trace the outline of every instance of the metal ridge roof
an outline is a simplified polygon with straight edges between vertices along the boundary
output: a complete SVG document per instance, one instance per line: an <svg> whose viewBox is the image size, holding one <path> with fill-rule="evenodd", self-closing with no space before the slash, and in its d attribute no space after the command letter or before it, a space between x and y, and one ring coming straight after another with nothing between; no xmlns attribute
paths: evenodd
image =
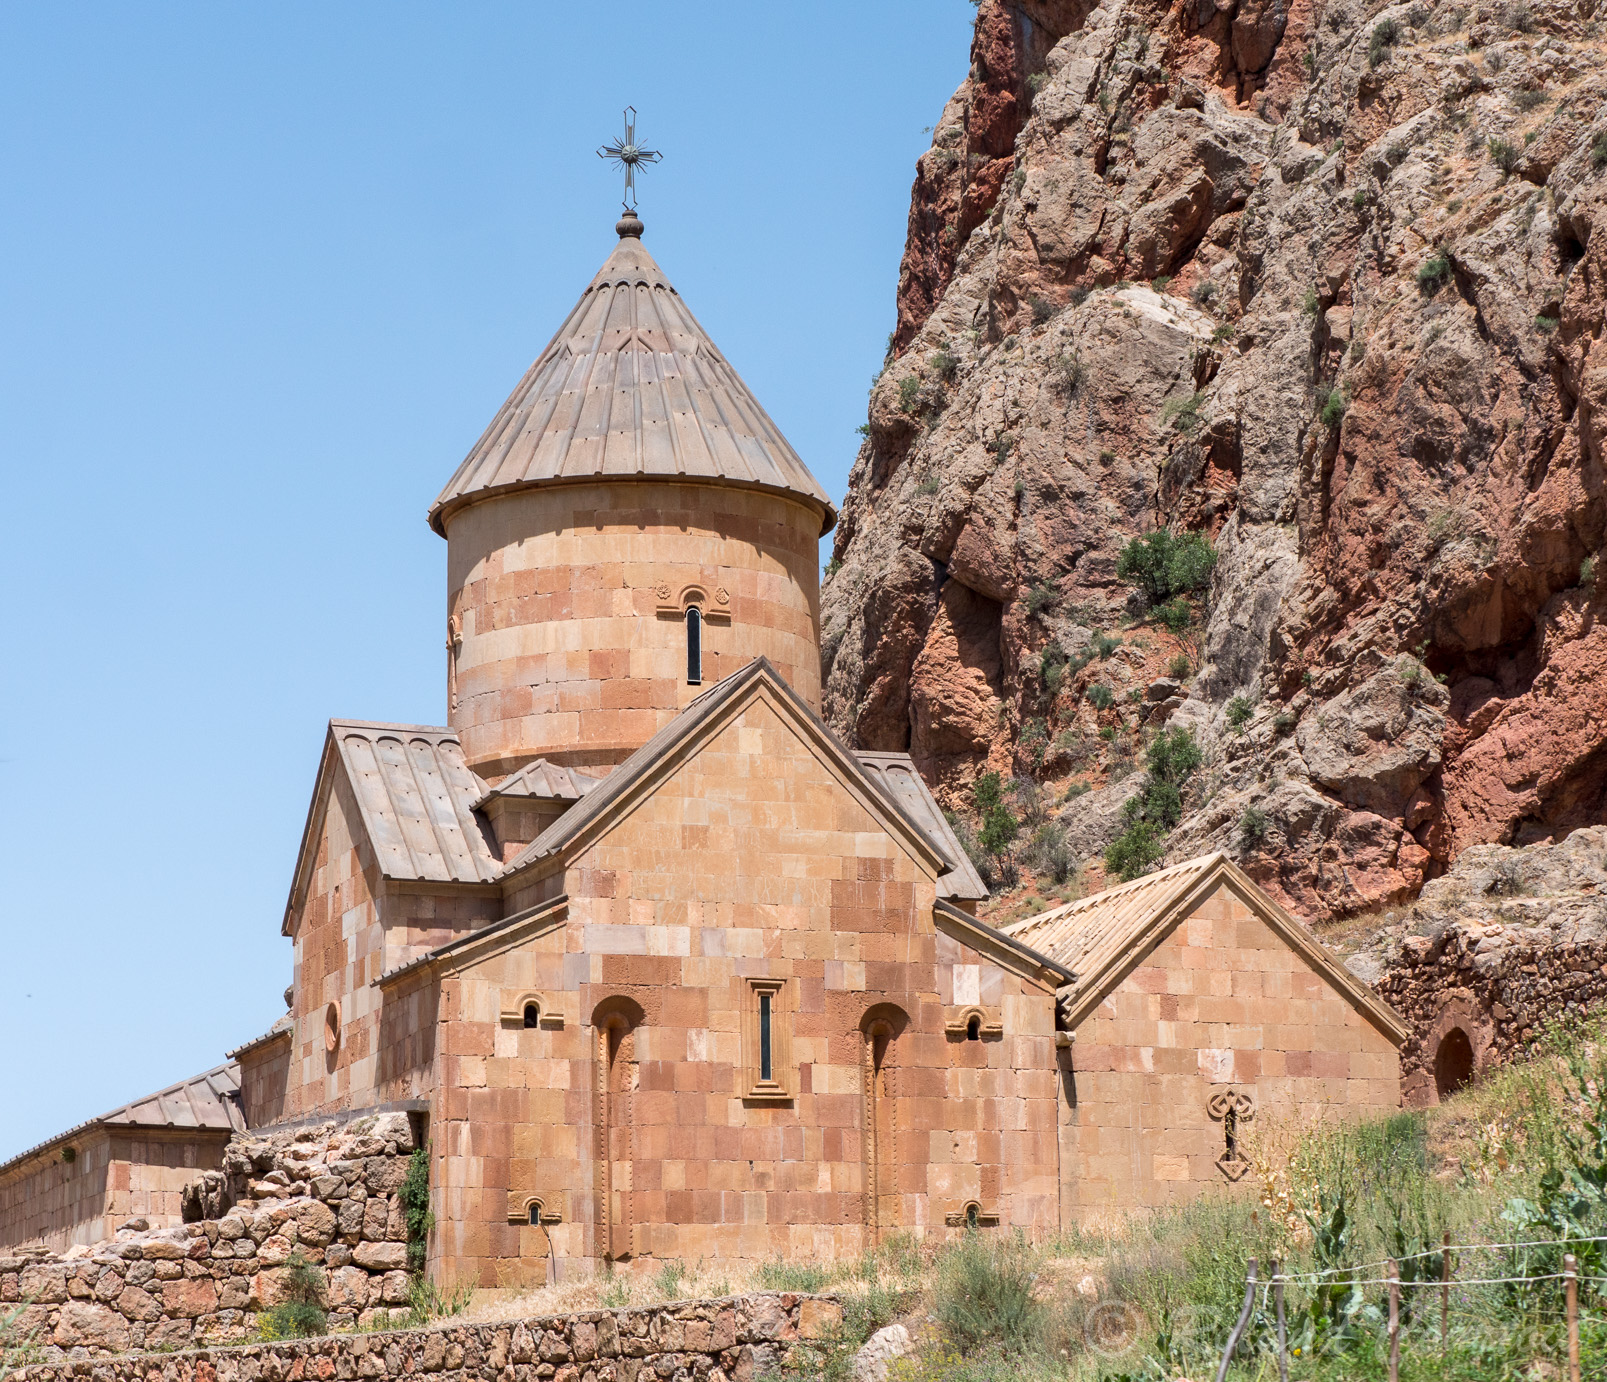
<svg viewBox="0 0 1607 1382"><path fill-rule="evenodd" d="M0 1163L0 1175L45 1150L89 1129L106 1126L229 1132L246 1131L246 1123L239 1104L239 1065L231 1061L189 1079L179 1082L93 1118L82 1121Z"/></svg>
<svg viewBox="0 0 1607 1382"><path fill-rule="evenodd" d="M794 496L820 511L823 535L836 524L836 511L828 495L687 307L640 240L639 222L634 232L625 233L546 348L528 370L430 508L429 525L444 537L446 518L457 509L489 494L532 485L602 478L690 480L750 487Z"/></svg>
<svg viewBox="0 0 1607 1382"><path fill-rule="evenodd" d="M1094 973L1106 952L1123 947L1144 925L1223 857L1218 852L1170 867L1036 915L1006 925L1001 930L1083 973Z"/></svg>
<svg viewBox="0 0 1607 1382"><path fill-rule="evenodd" d="M1399 1047L1409 1033L1398 1013L1353 974L1308 929L1235 865L1224 852L1216 851L1002 927L1004 933L1075 969L1078 980L1061 994L1066 1005L1062 1015L1073 1025L1182 921L1187 911L1218 886L1230 886L1265 924Z"/></svg>
<svg viewBox="0 0 1607 1382"><path fill-rule="evenodd" d="M345 767L383 876L395 880L481 883L493 881L502 869L473 811L486 785L467 767L456 733L441 727L330 720L329 733Z"/></svg>
<svg viewBox="0 0 1607 1382"><path fill-rule="evenodd" d="M537 758L486 791L475 804L477 808L494 799L501 798L558 801L576 801L597 786L602 780L541 758Z"/></svg>
<svg viewBox="0 0 1607 1382"><path fill-rule="evenodd" d="M939 896L977 901L987 898L989 893L909 754L892 752L856 752L855 756L868 777L906 809L954 864L939 880Z"/></svg>

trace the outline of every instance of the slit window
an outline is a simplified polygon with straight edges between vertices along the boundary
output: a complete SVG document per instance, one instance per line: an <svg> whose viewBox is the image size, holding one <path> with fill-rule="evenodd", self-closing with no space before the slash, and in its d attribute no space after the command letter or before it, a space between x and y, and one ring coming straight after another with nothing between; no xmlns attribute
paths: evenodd
<svg viewBox="0 0 1607 1382"><path fill-rule="evenodd" d="M533 1201L528 1205L527 1218L527 1223L532 1226L539 1226L542 1207L540 1201Z"/></svg>
<svg viewBox="0 0 1607 1382"><path fill-rule="evenodd" d="M525 1004L523 1011L523 1028L532 1029L539 1027L540 1011L538 1004L533 1002Z"/></svg>
<svg viewBox="0 0 1607 1382"><path fill-rule="evenodd" d="M687 680L688 684L700 684L702 679L702 658L701 651L702 629L702 616L700 608L694 605L686 610Z"/></svg>
<svg viewBox="0 0 1607 1382"><path fill-rule="evenodd" d="M745 1098L767 1100L791 1100L797 1092L790 1054L790 1011L786 979L751 978L744 981L744 1007L742 1029L742 1069L740 1094Z"/></svg>
<svg viewBox="0 0 1607 1382"><path fill-rule="evenodd" d="M966 1039L970 1041L980 1041L981 1019L979 1015L973 1014L968 1020L966 1028Z"/></svg>

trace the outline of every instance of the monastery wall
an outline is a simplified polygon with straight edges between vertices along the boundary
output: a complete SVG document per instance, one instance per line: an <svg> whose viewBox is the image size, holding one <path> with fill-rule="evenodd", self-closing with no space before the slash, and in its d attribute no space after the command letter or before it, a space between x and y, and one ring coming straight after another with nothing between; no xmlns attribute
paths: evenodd
<svg viewBox="0 0 1607 1382"><path fill-rule="evenodd" d="M486 778L497 779L538 756L579 767L618 764L702 691L764 654L812 709L820 707L818 513L798 501L767 493L705 484L614 480L526 489L473 504L449 518L449 615L458 643L451 659L450 718L470 766ZM702 683L688 685L684 609L697 602L704 611Z"/></svg>
<svg viewBox="0 0 1607 1382"><path fill-rule="evenodd" d="M91 1244L109 1236L115 1223L137 1213L158 1227L180 1223L183 1187L200 1170L220 1165L228 1136L190 1132L181 1138L121 1129L90 1128L72 1139L73 1161L64 1161L57 1145L9 1170L0 1186L0 1223L6 1226L5 1245L39 1242L57 1253L78 1244Z"/></svg>
<svg viewBox="0 0 1607 1382"><path fill-rule="evenodd" d="M107 1240L58 1255L39 1249L0 1253L0 1309L22 1306L13 1337L30 1338L51 1359L135 1350L169 1350L254 1337L257 1312L280 1301L287 1261L296 1250L326 1273L331 1326L349 1328L390 1322L384 1311L408 1302L408 1232L398 1193L407 1171L413 1136L405 1114L361 1119L337 1131L326 1125L262 1137L243 1133L230 1142L217 1170L184 1173L189 1184L176 1198L214 1216L169 1227L148 1227L144 1218Z"/></svg>
<svg viewBox="0 0 1607 1382"><path fill-rule="evenodd" d="M495 1287L521 1271L544 1273L548 1242L563 1263L604 1257L841 1259L859 1253L879 1231L939 1228L969 1205L1036 1234L1058 1225L1053 996L934 931L932 867L899 841L762 695L735 714L566 870L567 917L442 979L441 1100L432 1128L441 1194L436 1261L442 1279ZM766 1087L756 1071L759 994L770 994L774 1019L774 1082ZM529 906L552 882L541 879L510 898L510 913ZM524 1001L541 1003L541 1025L524 1027ZM966 1039L963 1015L978 1014L978 1040ZM528 1224L530 1201L540 1201L539 1225Z"/></svg>
<svg viewBox="0 0 1607 1382"><path fill-rule="evenodd" d="M245 1097L264 1101L249 1118L251 1126L428 1096L427 1061L415 1041L398 1049L393 1039L414 1020L406 1013L386 1013L374 982L382 973L501 916L502 899L494 888L472 890L382 881L363 829L358 805L345 773L338 768L311 879L294 934L294 1028L286 1058L275 1052L245 1053L243 1081ZM284 1059L283 1092L274 1113L275 1062Z"/></svg>
<svg viewBox="0 0 1607 1382"><path fill-rule="evenodd" d="M433 1375L445 1382L532 1382L555 1377L565 1382L690 1382L747 1382L780 1372L792 1346L800 1339L821 1339L841 1318L841 1306L828 1298L768 1293L709 1301L681 1302L646 1308L595 1311L509 1323L447 1323L422 1329L340 1335L183 1352L128 1354L31 1365L12 1374L18 1382L67 1382L68 1378L104 1382L277 1382L281 1379L413 1378Z"/></svg>
<svg viewBox="0 0 1607 1382"><path fill-rule="evenodd" d="M1399 1055L1392 1042L1229 889L1222 886L1141 963L1078 1028L1070 1051L1074 1096L1061 1114L1066 1217L1085 1221L1103 1212L1174 1203L1196 1197L1204 1187L1230 1185L1250 1170L1246 1159L1228 1152L1229 1131L1241 1142L1278 1120L1302 1121L1389 1111L1400 1106Z"/></svg>

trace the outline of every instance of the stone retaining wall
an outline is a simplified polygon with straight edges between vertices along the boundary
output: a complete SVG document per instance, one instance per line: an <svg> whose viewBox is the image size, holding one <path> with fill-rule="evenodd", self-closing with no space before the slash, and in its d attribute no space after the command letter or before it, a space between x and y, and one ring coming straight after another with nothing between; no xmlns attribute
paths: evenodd
<svg viewBox="0 0 1607 1382"><path fill-rule="evenodd" d="M1431 1104L1439 1097L1435 1065L1452 1033L1462 1031L1472 1048L1474 1075L1522 1055L1549 1021L1607 1003L1607 827L1577 829L1560 843L1527 847L1477 846L1465 851L1450 874L1427 885L1419 899L1358 950L1350 963L1410 1025L1413 1034L1401 1053L1403 1099L1409 1105Z"/></svg>
<svg viewBox="0 0 1607 1382"><path fill-rule="evenodd" d="M230 1142L222 1170L205 1172L184 1191L187 1224L151 1231L138 1219L105 1242L55 1255L42 1248L16 1249L0 1258L0 1307L24 1305L12 1331L44 1349L47 1360L242 1340L257 1335L256 1312L280 1302L289 1259L296 1253L324 1270L330 1321L336 1329L391 1324L390 1309L407 1304L409 1289L407 1230L399 1194L414 1142L406 1115L368 1117L337 1130L331 1123L272 1135L241 1134Z"/></svg>
<svg viewBox="0 0 1607 1382"><path fill-rule="evenodd" d="M512 1323L445 1323L421 1329L340 1335L165 1354L140 1353L27 1366L13 1373L10 1382L322 1382L331 1380L430 1377L439 1382L748 1382L776 1368L796 1340L821 1337L841 1320L841 1307L828 1297L767 1293L710 1301L681 1302L643 1309L602 1310Z"/></svg>

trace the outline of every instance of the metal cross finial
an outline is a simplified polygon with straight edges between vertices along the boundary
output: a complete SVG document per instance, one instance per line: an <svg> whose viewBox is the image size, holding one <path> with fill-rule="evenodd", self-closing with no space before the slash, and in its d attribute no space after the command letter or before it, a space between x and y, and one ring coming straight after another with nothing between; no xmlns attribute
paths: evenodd
<svg viewBox="0 0 1607 1382"><path fill-rule="evenodd" d="M662 157L661 152L640 147L636 142L635 129L636 112L634 106L627 106L624 112L624 138L598 148L597 155L624 169L625 181L625 199L623 205L628 213L636 210L634 179L637 168L642 165L657 163Z"/></svg>

